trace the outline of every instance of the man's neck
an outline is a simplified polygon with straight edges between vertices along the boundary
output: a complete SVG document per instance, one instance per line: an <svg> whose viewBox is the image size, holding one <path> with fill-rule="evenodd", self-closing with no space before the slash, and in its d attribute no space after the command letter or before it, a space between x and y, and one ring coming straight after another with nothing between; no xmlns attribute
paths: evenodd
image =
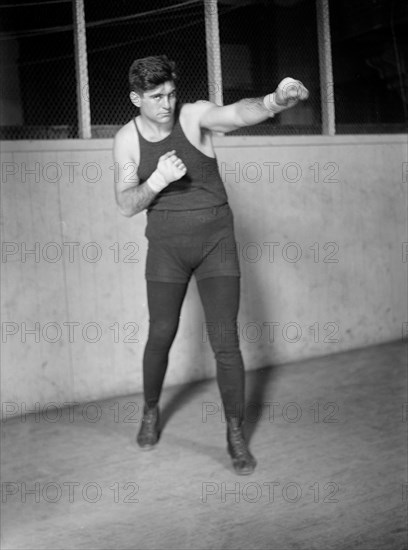
<svg viewBox="0 0 408 550"><path fill-rule="evenodd" d="M139 130L144 138L149 141L160 141L165 138L171 133L175 123L174 116L170 121L163 124L157 124L150 120L139 115L136 119L137 124Z"/></svg>

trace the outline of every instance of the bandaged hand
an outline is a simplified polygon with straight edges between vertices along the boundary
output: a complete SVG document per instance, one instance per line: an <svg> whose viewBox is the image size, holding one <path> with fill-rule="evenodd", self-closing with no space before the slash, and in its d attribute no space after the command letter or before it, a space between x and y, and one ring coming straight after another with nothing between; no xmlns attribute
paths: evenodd
<svg viewBox="0 0 408 550"><path fill-rule="evenodd" d="M160 157L156 169L149 178L147 182L150 187L154 192L158 193L168 186L172 182L180 179L185 175L188 170L180 158L175 155L176 151L173 150L166 153Z"/></svg>
<svg viewBox="0 0 408 550"><path fill-rule="evenodd" d="M287 77L280 82L275 92L272 93L265 96L263 102L267 110L274 114L282 111L294 106L300 101L306 100L309 96L309 92L302 82L289 77Z"/></svg>

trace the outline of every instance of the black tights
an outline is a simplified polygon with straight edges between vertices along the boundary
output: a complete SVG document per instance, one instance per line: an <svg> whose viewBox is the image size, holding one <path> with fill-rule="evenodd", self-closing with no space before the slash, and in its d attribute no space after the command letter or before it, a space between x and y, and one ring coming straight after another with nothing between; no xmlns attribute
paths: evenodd
<svg viewBox="0 0 408 550"><path fill-rule="evenodd" d="M244 404L244 369L237 330L237 320L240 292L240 278L231 276L218 276L220 277L207 278L197 282L200 297L205 313L207 334L216 359L217 379L226 417L241 417ZM178 328L180 312L187 288L187 283L168 283L147 281L147 290L150 319L149 334L144 354L143 365L144 394L146 403L150 407L155 406L159 400L167 367L169 352Z"/></svg>

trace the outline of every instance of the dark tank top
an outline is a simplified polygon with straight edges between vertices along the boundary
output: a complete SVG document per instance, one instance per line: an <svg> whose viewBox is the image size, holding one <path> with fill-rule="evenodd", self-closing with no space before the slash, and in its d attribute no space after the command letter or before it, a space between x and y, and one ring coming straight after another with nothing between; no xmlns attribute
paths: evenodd
<svg viewBox="0 0 408 550"><path fill-rule="evenodd" d="M187 169L186 174L180 179L169 184L164 190L160 192L149 206L148 210L192 210L224 205L228 200L224 185L220 176L216 159L205 155L189 142L185 135L177 118L171 134L159 142L148 142L140 133L134 118L134 121L139 138L140 158L137 174L141 183L145 182L156 169L159 157L171 150L175 150L177 155L183 162Z"/></svg>

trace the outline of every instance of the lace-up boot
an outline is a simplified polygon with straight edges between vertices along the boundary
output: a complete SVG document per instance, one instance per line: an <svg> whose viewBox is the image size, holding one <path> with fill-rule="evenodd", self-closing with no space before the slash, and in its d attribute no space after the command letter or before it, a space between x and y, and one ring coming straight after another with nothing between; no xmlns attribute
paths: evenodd
<svg viewBox="0 0 408 550"><path fill-rule="evenodd" d="M237 418L231 418L227 420L227 433L228 451L232 459L232 462L236 473L240 475L248 475L254 472L257 462L250 452L244 438L242 428L242 422Z"/></svg>
<svg viewBox="0 0 408 550"><path fill-rule="evenodd" d="M153 448L158 442L160 433L159 428L159 424L160 418L159 409L157 405L152 408L148 408L146 404L144 407L144 413L141 425L139 432L137 436L137 442L142 450L149 450Z"/></svg>

